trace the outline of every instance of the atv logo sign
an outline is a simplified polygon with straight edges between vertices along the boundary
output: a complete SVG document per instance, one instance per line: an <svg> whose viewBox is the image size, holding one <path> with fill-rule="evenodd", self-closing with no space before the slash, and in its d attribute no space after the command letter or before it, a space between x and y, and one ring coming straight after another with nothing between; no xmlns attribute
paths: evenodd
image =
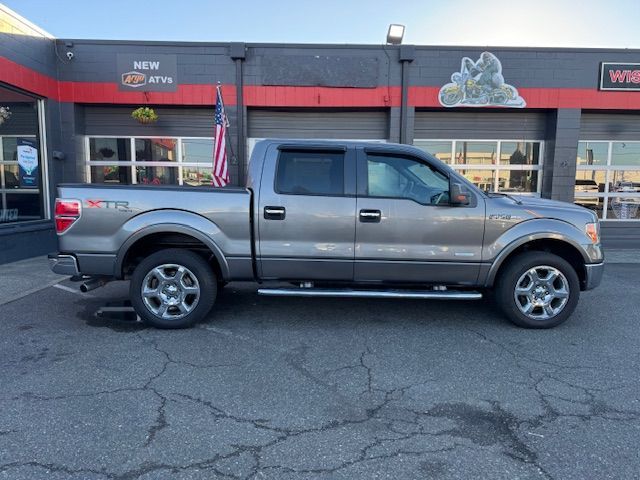
<svg viewBox="0 0 640 480"><path fill-rule="evenodd" d="M146 85L146 74L134 71L133 71L122 74L122 85L128 86L133 88L137 88Z"/></svg>
<svg viewBox="0 0 640 480"><path fill-rule="evenodd" d="M520 96L516 88L506 83L502 74L502 65L498 58L490 52L483 52L475 63L470 57L463 57L461 64L460 71L452 74L451 81L440 89L439 98L441 105L448 107L474 107L493 106L517 108L524 108L526 104L525 100Z"/></svg>
<svg viewBox="0 0 640 480"><path fill-rule="evenodd" d="M176 55L162 54L153 55L149 54L117 54L117 69L119 77L119 89L127 91L135 90L142 91L175 91L177 87L177 62Z"/></svg>

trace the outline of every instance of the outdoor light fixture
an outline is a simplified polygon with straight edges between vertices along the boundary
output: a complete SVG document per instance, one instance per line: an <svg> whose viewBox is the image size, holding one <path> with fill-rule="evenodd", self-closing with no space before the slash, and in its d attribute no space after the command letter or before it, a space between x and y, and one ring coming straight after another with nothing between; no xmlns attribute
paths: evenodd
<svg viewBox="0 0 640 480"><path fill-rule="evenodd" d="M405 26L398 24L390 24L389 27L386 40L387 44L397 45L401 44L404 34Z"/></svg>

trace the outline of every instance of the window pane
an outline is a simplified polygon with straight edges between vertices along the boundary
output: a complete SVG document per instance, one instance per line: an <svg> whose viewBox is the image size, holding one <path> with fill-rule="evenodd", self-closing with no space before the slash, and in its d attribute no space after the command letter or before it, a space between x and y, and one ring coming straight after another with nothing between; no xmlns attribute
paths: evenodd
<svg viewBox="0 0 640 480"><path fill-rule="evenodd" d="M507 165L539 165L540 142L502 142L501 147L501 154L500 163Z"/></svg>
<svg viewBox="0 0 640 480"><path fill-rule="evenodd" d="M278 193L321 195L339 195L344 193L344 153L309 151L282 151L279 157L277 169L276 185Z"/></svg>
<svg viewBox="0 0 640 480"><path fill-rule="evenodd" d="M418 140L413 143L417 147L432 155L438 159L446 163L450 164L452 160L451 156L452 154L452 142L450 141L441 142L435 141L424 141Z"/></svg>
<svg viewBox="0 0 640 480"><path fill-rule="evenodd" d="M182 161L184 162L213 164L213 150L214 146L213 139L186 139L182 141L182 151L183 157Z"/></svg>
<svg viewBox="0 0 640 480"><path fill-rule="evenodd" d="M536 193L538 184L538 170L500 170L499 174L498 191L502 192L521 193Z"/></svg>
<svg viewBox="0 0 640 480"><path fill-rule="evenodd" d="M5 161L17 161L17 137L2 137L3 159Z"/></svg>
<svg viewBox="0 0 640 480"><path fill-rule="evenodd" d="M132 159L130 149L130 139L126 138L89 138L89 159L95 161L110 161L114 162L123 161L131 161Z"/></svg>
<svg viewBox="0 0 640 480"><path fill-rule="evenodd" d="M606 176L606 172L601 170L576 170L575 192L577 193L581 192L596 193L603 193L605 190Z"/></svg>
<svg viewBox="0 0 640 480"><path fill-rule="evenodd" d="M95 166L91 167L91 183L97 183L126 184L131 184L131 167L127 166L120 166L115 165L111 166Z"/></svg>
<svg viewBox="0 0 640 480"><path fill-rule="evenodd" d="M602 212L604 201L603 197L598 197L598 194L602 194L605 190L606 176L606 171L590 170L577 170L575 184L575 198L574 203L593 210L598 214L599 218L602 218Z"/></svg>
<svg viewBox="0 0 640 480"><path fill-rule="evenodd" d="M155 138L151 139L135 139L136 161L152 161L157 162L176 161L177 157L176 148L177 140L168 138Z"/></svg>
<svg viewBox="0 0 640 480"><path fill-rule="evenodd" d="M374 197L389 197L410 199L423 204L448 203L448 178L443 174L420 162L408 158L380 155L369 155L367 163L368 171L368 195Z"/></svg>
<svg viewBox="0 0 640 480"><path fill-rule="evenodd" d="M607 212L607 219L615 219L626 220L631 219L636 220L640 220L640 198L636 197L621 197L615 196L609 198Z"/></svg>
<svg viewBox="0 0 640 480"><path fill-rule="evenodd" d="M33 193L7 193L6 197L7 201L6 210L10 211L4 214L5 218L11 221L11 219L17 216L16 221L35 220L42 218L42 207L39 192L35 192Z"/></svg>
<svg viewBox="0 0 640 480"><path fill-rule="evenodd" d="M484 191L493 191L494 189L495 170L460 170L459 172L466 178L473 183L479 188Z"/></svg>
<svg viewBox="0 0 640 480"><path fill-rule="evenodd" d="M610 189L611 192L640 192L640 170L615 170L612 174L612 183Z"/></svg>
<svg viewBox="0 0 640 480"><path fill-rule="evenodd" d="M456 164L489 165L496 163L497 142L462 142L458 141L456 144Z"/></svg>
<svg viewBox="0 0 640 480"><path fill-rule="evenodd" d="M578 143L577 165L601 165L603 166L607 164L608 148L608 142L586 142L582 141Z"/></svg>
<svg viewBox="0 0 640 480"><path fill-rule="evenodd" d="M161 185L178 185L178 167L136 167L136 176L138 184Z"/></svg>
<svg viewBox="0 0 640 480"><path fill-rule="evenodd" d="M4 174L4 188L20 188L19 179L19 168L17 164L3 164Z"/></svg>
<svg viewBox="0 0 640 480"><path fill-rule="evenodd" d="M612 146L612 152L611 165L621 165L640 166L640 142L630 143L632 142L614 142Z"/></svg>
<svg viewBox="0 0 640 480"><path fill-rule="evenodd" d="M213 180L212 175L212 167L205 168L187 167L183 167L183 183L186 185L196 186L205 185L212 185Z"/></svg>

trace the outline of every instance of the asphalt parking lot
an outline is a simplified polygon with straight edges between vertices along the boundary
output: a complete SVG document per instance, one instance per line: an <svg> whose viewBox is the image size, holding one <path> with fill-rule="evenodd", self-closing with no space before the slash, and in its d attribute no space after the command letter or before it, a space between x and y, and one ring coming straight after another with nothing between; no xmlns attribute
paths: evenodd
<svg viewBox="0 0 640 480"><path fill-rule="evenodd" d="M585 293L571 321L548 332L517 329L497 314L491 302L453 303L403 300L295 299L257 297L253 284L230 284L207 321L188 331L158 331L130 321L97 318L94 313L103 305L126 298L127 284L119 281L85 296L54 285L3 305L0 344L0 478L15 479L316 479L472 479L637 479L640 471L640 388L637 375L640 370L640 264L609 265L600 289ZM78 288L66 280L61 287Z"/></svg>

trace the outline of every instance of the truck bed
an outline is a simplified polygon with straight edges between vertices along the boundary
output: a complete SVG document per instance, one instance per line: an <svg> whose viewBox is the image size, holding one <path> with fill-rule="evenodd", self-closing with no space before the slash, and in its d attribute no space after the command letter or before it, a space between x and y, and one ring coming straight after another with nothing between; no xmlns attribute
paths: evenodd
<svg viewBox="0 0 640 480"><path fill-rule="evenodd" d="M251 192L244 188L217 188L205 186L109 185L84 184L60 184L58 188L58 198L80 200L82 208L80 218L63 234L59 236L59 248L61 252L75 252L82 269L95 272L110 265L116 265L118 253L131 245L136 238L159 231L173 231L177 234L201 234L203 239L211 239L221 250L220 254L226 258L239 259L251 259ZM178 224L189 225L193 232L182 232Z"/></svg>

